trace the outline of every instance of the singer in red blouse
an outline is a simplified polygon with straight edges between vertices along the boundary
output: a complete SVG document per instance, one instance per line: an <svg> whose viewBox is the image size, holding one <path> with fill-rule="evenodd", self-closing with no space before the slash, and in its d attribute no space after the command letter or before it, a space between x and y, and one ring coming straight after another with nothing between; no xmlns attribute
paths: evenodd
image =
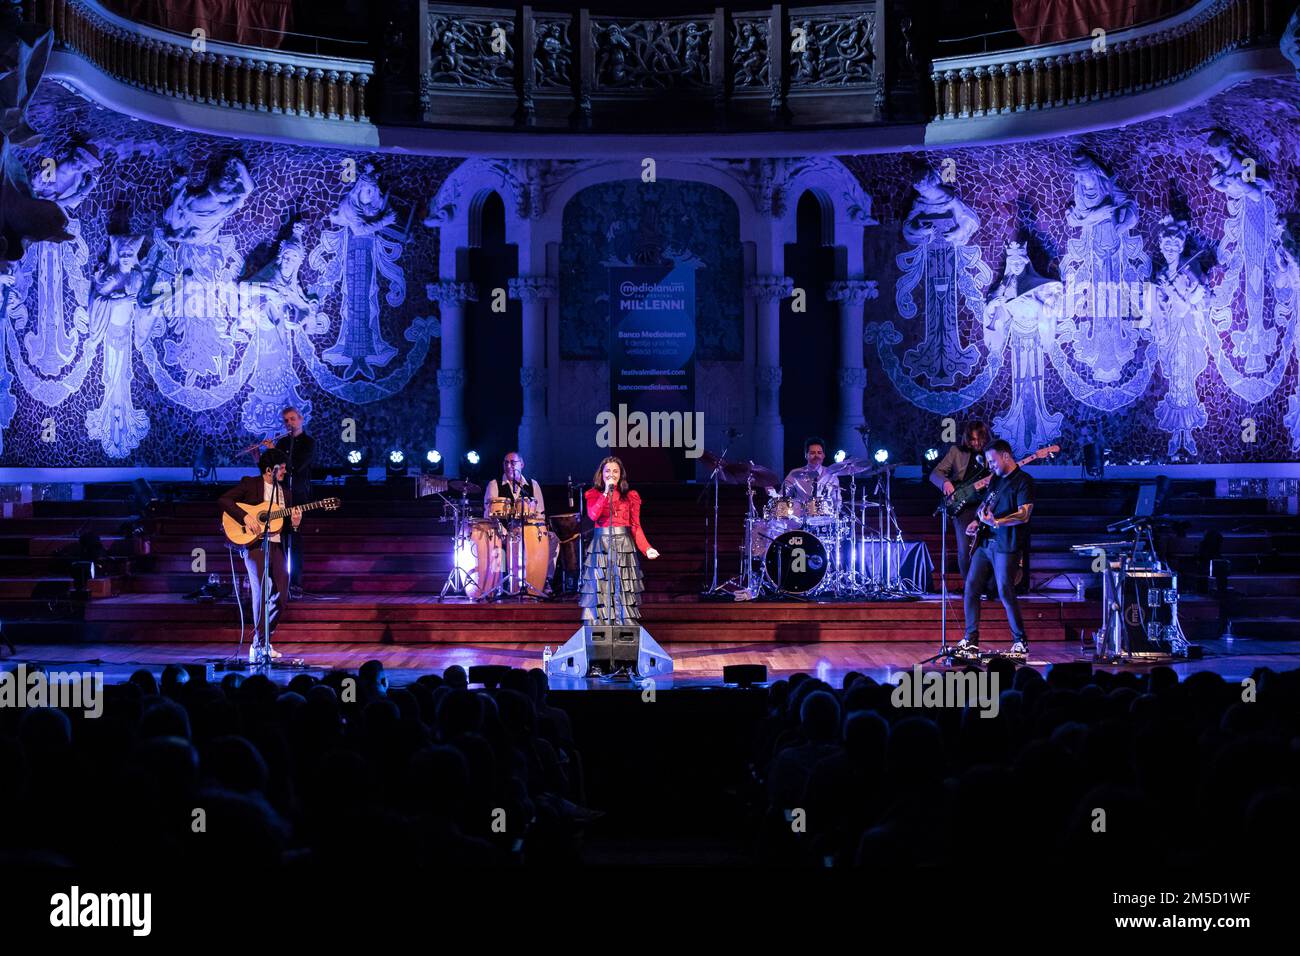
<svg viewBox="0 0 1300 956"><path fill-rule="evenodd" d="M650 560L657 559L660 553L649 544L640 524L641 498L637 492L629 490L626 471L618 457L606 457L593 475L593 486L585 492L587 512L595 526L591 547L587 551L579 597L585 624L639 624L643 580L637 554L638 549Z"/></svg>

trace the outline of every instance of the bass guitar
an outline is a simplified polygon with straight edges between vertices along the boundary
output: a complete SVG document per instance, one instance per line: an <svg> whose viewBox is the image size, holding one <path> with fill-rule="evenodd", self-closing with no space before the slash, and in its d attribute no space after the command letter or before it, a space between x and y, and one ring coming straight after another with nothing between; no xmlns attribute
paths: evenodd
<svg viewBox="0 0 1300 956"><path fill-rule="evenodd" d="M937 507L935 513L942 511L949 516L955 517L970 506L971 502L987 487L993 476L989 473L981 477L971 479L955 487L952 494L943 498ZM1060 445L1050 445L1039 449L1019 461L1018 465L1022 467L1035 461L1052 457L1060 451Z"/></svg>
<svg viewBox="0 0 1300 956"><path fill-rule="evenodd" d="M246 515L253 514L262 525L269 525L269 535L279 533L282 529L285 519L293 508L278 508L268 511L266 503L248 504L236 502L236 506ZM227 540L233 545L245 547L261 537L261 532L254 534L247 531L242 523L229 514L222 513L222 527ZM292 507L297 508L304 512L317 509L334 510L340 508L341 500L337 498L327 498Z"/></svg>
<svg viewBox="0 0 1300 956"><path fill-rule="evenodd" d="M970 535L969 556L973 557L980 544L992 533L992 529L982 522L978 522L975 533ZM1025 555L1023 551L1016 555L1016 562L1012 573L1011 582L1012 586L1018 586L1024 578L1025 568ZM994 506L993 499L996 493L991 493L981 505L979 511L988 507L991 511Z"/></svg>

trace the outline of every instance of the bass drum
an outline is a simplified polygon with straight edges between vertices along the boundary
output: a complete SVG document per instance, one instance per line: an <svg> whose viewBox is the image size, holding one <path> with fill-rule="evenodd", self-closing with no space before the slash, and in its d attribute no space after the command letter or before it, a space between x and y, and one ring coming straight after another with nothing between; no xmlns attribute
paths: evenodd
<svg viewBox="0 0 1300 956"><path fill-rule="evenodd" d="M769 581L778 594L805 595L815 590L821 583L827 572L827 553L821 541L811 531L793 530L784 533L775 538L769 547L764 560L764 568Z"/></svg>

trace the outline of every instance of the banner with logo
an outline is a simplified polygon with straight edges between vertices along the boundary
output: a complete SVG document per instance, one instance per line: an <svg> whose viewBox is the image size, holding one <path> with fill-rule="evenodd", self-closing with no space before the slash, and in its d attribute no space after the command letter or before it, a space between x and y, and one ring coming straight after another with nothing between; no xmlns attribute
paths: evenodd
<svg viewBox="0 0 1300 956"><path fill-rule="evenodd" d="M701 415L695 414L695 359L696 335L695 282L694 265L610 267L610 415L606 417L607 428L598 431L598 442L623 459L634 482L693 479L703 440Z"/></svg>

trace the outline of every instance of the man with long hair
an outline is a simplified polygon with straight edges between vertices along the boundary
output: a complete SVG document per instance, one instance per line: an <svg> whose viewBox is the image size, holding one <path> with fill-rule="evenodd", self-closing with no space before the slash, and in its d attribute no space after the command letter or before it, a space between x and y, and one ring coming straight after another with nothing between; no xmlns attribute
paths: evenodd
<svg viewBox="0 0 1300 956"><path fill-rule="evenodd" d="M981 420L971 420L963 428L959 443L952 445L930 474L930 480L946 497L952 494L957 486L969 480L978 480L989 473L983 455L992 439L988 426ZM965 530L976 517L980 496L976 496L959 514L952 517L953 531L957 547L959 569L964 581L969 570L969 559Z"/></svg>

